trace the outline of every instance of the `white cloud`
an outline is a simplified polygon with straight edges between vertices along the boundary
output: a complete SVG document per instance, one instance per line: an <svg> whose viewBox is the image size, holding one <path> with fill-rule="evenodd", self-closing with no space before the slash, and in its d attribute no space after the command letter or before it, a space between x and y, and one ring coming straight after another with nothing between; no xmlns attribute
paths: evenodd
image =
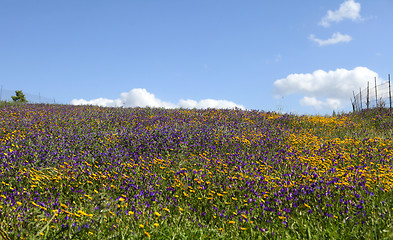
<svg viewBox="0 0 393 240"><path fill-rule="evenodd" d="M205 99L202 100L198 102L197 101L188 99L186 100L181 99L178 104L179 107L188 108L197 108L201 109L212 108L238 108L245 109L244 106L236 104L236 103L229 101L225 100Z"/></svg>
<svg viewBox="0 0 393 240"><path fill-rule="evenodd" d="M319 46L331 45L336 44L342 42L350 42L352 39L352 37L348 35L344 35L338 32L332 35L332 37L326 40L322 40L315 37L315 35L311 34L309 37L309 39L319 44Z"/></svg>
<svg viewBox="0 0 393 240"><path fill-rule="evenodd" d="M367 86L367 82L369 81L373 83L376 76L378 83L382 82L377 73L365 67L357 67L352 70L342 69L337 69L334 71L329 71L317 70L312 73L298 74L290 74L285 78L276 80L274 83L274 92L276 97L294 94L300 94L304 96L300 101L300 104L304 106L311 106L319 109L324 108L337 109L344 106L344 103L348 103L354 91L356 92L360 87L363 88Z"/></svg>
<svg viewBox="0 0 393 240"><path fill-rule="evenodd" d="M325 105L329 108L332 109L338 109L342 107L342 103L340 99L334 99L328 98L326 101Z"/></svg>
<svg viewBox="0 0 393 240"><path fill-rule="evenodd" d="M169 102L165 102L160 100L161 99L156 98L154 94L150 93L145 89L140 88L136 88L129 91L131 92L121 93L121 100L125 107L156 107L173 108L176 106L175 105Z"/></svg>
<svg viewBox="0 0 393 240"><path fill-rule="evenodd" d="M304 96L306 97L302 97L304 98L300 100L300 104L303 106L311 106L316 108L317 109L321 109L323 104L325 103L319 100L314 97L310 97Z"/></svg>
<svg viewBox="0 0 393 240"><path fill-rule="evenodd" d="M341 102L340 99L335 99L329 98L324 101L322 101L318 99L315 97L309 97L305 96L299 101L302 106L309 106L314 107L314 108L319 110L323 108L327 108L336 110L343 106Z"/></svg>
<svg viewBox="0 0 393 240"><path fill-rule="evenodd" d="M69 104L76 105L96 105L106 107L151 107L176 108L196 108L200 109L213 108L236 108L245 109L244 105L240 105L230 101L225 100L205 99L199 101L191 100L192 99L182 100L184 99L179 100L178 104L174 104L170 102L166 102L156 98L154 94L150 93L145 89L139 88L135 88L129 92L125 92L120 94L120 98L114 99L110 99L100 98L91 100L79 99L73 99Z"/></svg>
<svg viewBox="0 0 393 240"><path fill-rule="evenodd" d="M91 105L104 106L113 107L117 106L121 106L121 100L119 99L115 99L115 100L103 98L97 98L99 99L95 99L88 101L84 99L73 99L71 102L72 105Z"/></svg>
<svg viewBox="0 0 393 240"><path fill-rule="evenodd" d="M361 7L360 3L358 3L353 0L347 0L341 4L338 10L333 11L329 10L319 23L321 25L324 27L329 27L332 22L339 22L345 19L349 19L353 21L362 19L361 18L360 13Z"/></svg>

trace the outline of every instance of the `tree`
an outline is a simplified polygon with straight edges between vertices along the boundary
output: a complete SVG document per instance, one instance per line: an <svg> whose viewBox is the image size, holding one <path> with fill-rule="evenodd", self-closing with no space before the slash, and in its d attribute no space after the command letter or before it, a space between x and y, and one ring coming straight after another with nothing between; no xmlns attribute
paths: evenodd
<svg viewBox="0 0 393 240"><path fill-rule="evenodd" d="M23 92L21 91L23 90L16 90L15 92L16 96L12 96L13 101L16 102L20 102L24 103L27 102L27 101Z"/></svg>

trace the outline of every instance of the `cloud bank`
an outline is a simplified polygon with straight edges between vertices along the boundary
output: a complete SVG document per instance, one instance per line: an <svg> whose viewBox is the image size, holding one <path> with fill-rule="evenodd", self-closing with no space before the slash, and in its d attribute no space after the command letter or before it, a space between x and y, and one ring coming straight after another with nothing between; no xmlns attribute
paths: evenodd
<svg viewBox="0 0 393 240"><path fill-rule="evenodd" d="M142 88L135 88L128 92L124 92L120 94L120 98L114 99L99 98L91 100L79 99L73 99L69 104L76 105L95 105L105 107L142 107L175 108L195 108L199 109L216 108L220 108L229 109L236 108L245 109L244 105L240 105L230 101L225 100L205 99L198 101L190 99L182 99L176 104L170 102L166 102L159 99L153 94Z"/></svg>
<svg viewBox="0 0 393 240"><path fill-rule="evenodd" d="M361 7L360 3L358 3L353 0L347 0L341 4L338 10L333 11L329 10L319 23L321 25L324 27L329 27L332 22L339 22L345 19L349 19L353 21L362 19L361 18L360 13Z"/></svg>
<svg viewBox="0 0 393 240"><path fill-rule="evenodd" d="M352 37L348 35L344 35L338 32L332 35L332 37L326 40L323 40L316 38L312 33L309 37L309 39L319 44L319 46L331 45L336 44L342 42L350 42L352 39Z"/></svg>
<svg viewBox="0 0 393 240"><path fill-rule="evenodd" d="M377 78L377 83L381 83L382 79L379 78L377 73L365 67L357 67L352 70L342 69L337 69L333 71L316 70L312 73L290 74L285 78L276 80L274 83L274 93L276 97L279 97L294 94L300 94L304 96L299 103L303 106L310 106L316 109L339 109L344 107L344 103L348 103L353 93L352 92L365 87L368 81L373 82L375 77Z"/></svg>

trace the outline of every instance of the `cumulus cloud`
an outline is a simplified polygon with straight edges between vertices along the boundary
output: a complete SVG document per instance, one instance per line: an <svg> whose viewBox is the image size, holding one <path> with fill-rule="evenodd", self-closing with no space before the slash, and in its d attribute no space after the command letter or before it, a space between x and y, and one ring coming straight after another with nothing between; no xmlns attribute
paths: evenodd
<svg viewBox="0 0 393 240"><path fill-rule="evenodd" d="M120 106L121 104L121 100L119 99L115 99L115 100L103 98L97 98L99 99L88 100L90 101L83 99L73 99L71 102L72 105L89 105L106 106L111 107Z"/></svg>
<svg viewBox="0 0 393 240"><path fill-rule="evenodd" d="M128 92L124 92L120 94L120 98L114 99L99 98L91 100L79 99L73 99L69 104L76 105L94 105L106 107L151 107L176 108L196 108L200 109L213 108L236 108L245 109L244 105L240 105L230 101L225 100L205 99L198 101L190 99L185 100L181 99L176 105L170 102L166 102L159 99L153 94L148 92L146 89L139 88L135 88Z"/></svg>
<svg viewBox="0 0 393 240"><path fill-rule="evenodd" d="M331 45L336 44L342 42L350 42L352 39L352 37L348 35L344 35L338 32L336 33L334 33L331 38L324 40L319 39L314 36L316 35L311 34L309 37L309 39L319 44L319 46Z"/></svg>
<svg viewBox="0 0 393 240"><path fill-rule="evenodd" d="M165 102L160 100L161 99L156 98L154 94L150 93L145 89L138 88L134 88L136 89L133 89L129 92L121 93L121 99L124 106L129 107L156 107L173 108L176 106L175 105L169 102Z"/></svg>
<svg viewBox="0 0 393 240"><path fill-rule="evenodd" d="M319 100L314 97L308 97L307 96L303 97L300 101L300 104L303 106L311 106L316 108L317 109L321 109L323 104L323 102Z"/></svg>
<svg viewBox="0 0 393 240"><path fill-rule="evenodd" d="M197 108L201 109L212 108L238 108L245 109L244 106L236 104L236 103L230 101L224 100L206 99L200 100L198 103L197 101L188 99L186 100L181 99L178 104L179 107L188 108Z"/></svg>
<svg viewBox="0 0 393 240"><path fill-rule="evenodd" d="M336 99L328 98L324 101L318 100L318 99L314 97L309 97L305 96L300 100L300 104L303 106L310 106L315 108L316 109L320 110L324 108L334 109L334 110L338 109L342 107L342 103L341 103L340 99Z"/></svg>
<svg viewBox="0 0 393 240"><path fill-rule="evenodd" d="M310 106L319 109L325 108L336 109L343 107L344 103L348 102L352 95L352 91L355 91L366 86L368 81L372 82L376 76L378 84L383 80L379 78L377 73L365 67L357 67L352 70L342 69L338 69L331 71L317 70L312 73L289 74L286 78L276 80L274 83L274 93L276 97L279 97L294 94L300 94L304 96L300 101L300 104L304 106Z"/></svg>
<svg viewBox="0 0 393 240"><path fill-rule="evenodd" d="M338 10L333 11L329 10L319 23L321 25L324 27L329 27L332 22L339 22L345 19L349 19L353 21L362 19L361 18L360 13L361 7L360 3L358 3L353 0L347 0L341 4Z"/></svg>

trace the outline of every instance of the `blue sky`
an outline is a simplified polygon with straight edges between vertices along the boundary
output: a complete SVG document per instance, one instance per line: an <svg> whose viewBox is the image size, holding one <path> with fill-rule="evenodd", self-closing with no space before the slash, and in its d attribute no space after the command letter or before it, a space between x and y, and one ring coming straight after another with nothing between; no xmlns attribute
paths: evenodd
<svg viewBox="0 0 393 240"><path fill-rule="evenodd" d="M19 90L56 99L56 102L68 104L96 104L104 106L147 106L204 108L209 107L237 107L270 111L280 111L302 114L322 114L351 109L350 99L353 90L366 87L367 83L377 77L379 82L386 81L388 73L393 73L393 0L364 1L360 0L265 1L259 0L235 1L231 0L165 1L137 0L133 1L71 0L64 1L34 0L23 1L0 0L0 83L4 89Z"/></svg>

